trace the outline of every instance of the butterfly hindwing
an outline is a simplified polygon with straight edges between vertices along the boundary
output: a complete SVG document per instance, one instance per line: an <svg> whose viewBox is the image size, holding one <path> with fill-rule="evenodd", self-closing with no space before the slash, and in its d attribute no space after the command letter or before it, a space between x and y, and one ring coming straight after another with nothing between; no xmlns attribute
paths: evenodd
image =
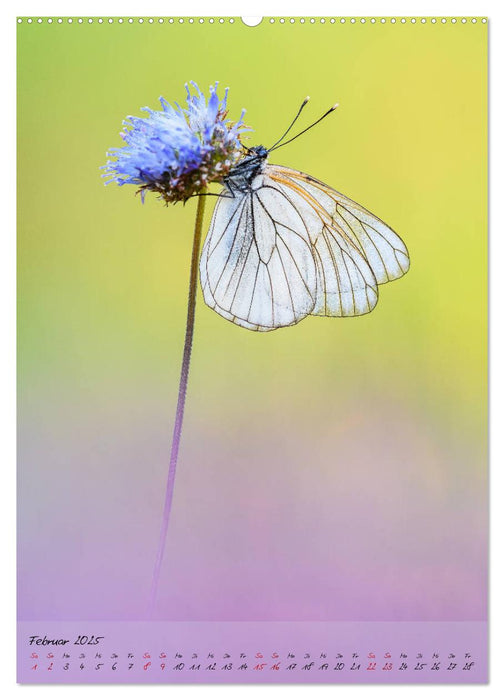
<svg viewBox="0 0 504 700"><path fill-rule="evenodd" d="M298 211L312 243L312 252L317 269L317 299L311 314L326 316L355 316L370 312L376 304L378 298L377 281L361 248L339 228L333 225L329 216L314 197L308 196L304 189L275 171L276 166L266 166L265 172L271 175L271 183L288 197L294 208Z"/></svg>
<svg viewBox="0 0 504 700"><path fill-rule="evenodd" d="M288 185L300 188L311 201L316 201L319 207L327 213L332 227L338 229L346 237L360 247L378 283L382 284L400 278L409 270L409 254L404 242L387 224L357 203L316 179L304 173L281 166L265 166L272 169L272 175Z"/></svg>

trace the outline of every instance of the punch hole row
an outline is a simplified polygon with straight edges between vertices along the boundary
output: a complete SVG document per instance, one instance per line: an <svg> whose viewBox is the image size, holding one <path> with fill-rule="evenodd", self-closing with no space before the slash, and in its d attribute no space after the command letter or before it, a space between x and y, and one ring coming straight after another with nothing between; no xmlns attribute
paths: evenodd
<svg viewBox="0 0 504 700"><path fill-rule="evenodd" d="M388 23L393 24L413 24L418 23L423 24L430 23L435 24L437 23L446 24L450 23L455 24L459 22L463 24L469 23L476 24L479 18L418 18L414 17L406 18L397 18L393 17L385 18L344 18L346 17L338 18L282 18L269 18L269 23L292 24L296 23L305 24L314 24L318 23L323 24L328 23L333 24L337 23L344 24L348 23L351 24L384 24ZM487 18L480 18L481 23L487 23Z"/></svg>
<svg viewBox="0 0 504 700"><path fill-rule="evenodd" d="M159 17L155 18L127 17L101 18L75 18L71 17L59 18L46 17L42 18L26 18L18 17L16 23L39 24L154 24L221 24L241 22L251 27L257 26L263 22L274 24L337 24L388 24L438 24L454 24L458 23L465 24L487 23L487 18L441 18L437 17L427 18L423 17L397 18L393 17L381 18L333 18L318 17L314 18L295 17L286 18L282 17L262 18L216 18L212 17L168 18Z"/></svg>
<svg viewBox="0 0 504 700"><path fill-rule="evenodd" d="M165 23L170 24L201 24L205 23L214 24L223 24L227 23L232 24L236 22L236 18L213 18L209 17L201 18L165 18L161 17L157 18L122 17L106 18L78 18L66 17L64 18L17 18L17 23L40 24L44 23L49 24L145 24L161 24Z"/></svg>

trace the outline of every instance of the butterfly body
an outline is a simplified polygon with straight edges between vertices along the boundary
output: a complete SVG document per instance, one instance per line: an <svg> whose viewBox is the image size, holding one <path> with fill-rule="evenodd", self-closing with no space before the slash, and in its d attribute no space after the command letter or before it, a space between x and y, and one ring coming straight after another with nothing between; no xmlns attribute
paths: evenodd
<svg viewBox="0 0 504 700"><path fill-rule="evenodd" d="M236 190L239 192L245 192L249 189L254 178L261 173L266 163L269 151L263 146L258 146L249 149L247 154L237 165L233 167L224 181L231 194Z"/></svg>
<svg viewBox="0 0 504 700"><path fill-rule="evenodd" d="M386 224L363 207L315 178L302 172L266 162L271 149L252 147L224 180L224 188L217 202L200 260L200 276L205 302L223 317L242 327L257 331L268 331L295 324L309 315L341 317L362 315L371 312L378 300L378 285L402 277L409 268L409 252L400 237Z"/></svg>

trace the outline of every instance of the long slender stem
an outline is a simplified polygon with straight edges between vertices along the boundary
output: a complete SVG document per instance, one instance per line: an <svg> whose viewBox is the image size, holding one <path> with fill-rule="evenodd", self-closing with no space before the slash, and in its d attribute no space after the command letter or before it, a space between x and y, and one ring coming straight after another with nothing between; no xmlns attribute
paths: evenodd
<svg viewBox="0 0 504 700"><path fill-rule="evenodd" d="M169 465L161 528L151 587L150 606L150 615L152 616L156 601L160 574L165 546L173 496L177 463L180 444L192 346L195 316L198 270L199 251L201 242L203 217L205 204L205 196L199 196L197 209L192 254L185 339L179 386L178 398Z"/></svg>

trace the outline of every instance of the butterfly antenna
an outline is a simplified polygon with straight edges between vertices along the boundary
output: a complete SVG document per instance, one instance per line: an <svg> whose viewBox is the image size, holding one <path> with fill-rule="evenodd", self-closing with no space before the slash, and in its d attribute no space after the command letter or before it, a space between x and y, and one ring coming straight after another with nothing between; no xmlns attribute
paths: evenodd
<svg viewBox="0 0 504 700"><path fill-rule="evenodd" d="M277 142L269 151L275 150L280 147L282 147L290 143L319 123L321 121L335 110L339 105L335 104L325 113L317 120L293 137L287 141L283 143Z"/></svg>
<svg viewBox="0 0 504 700"><path fill-rule="evenodd" d="M275 142L272 147L267 150L272 151L286 136L292 128L296 122L300 115L302 111L310 99L308 95L304 100L299 109L295 117L285 132L280 139Z"/></svg>

